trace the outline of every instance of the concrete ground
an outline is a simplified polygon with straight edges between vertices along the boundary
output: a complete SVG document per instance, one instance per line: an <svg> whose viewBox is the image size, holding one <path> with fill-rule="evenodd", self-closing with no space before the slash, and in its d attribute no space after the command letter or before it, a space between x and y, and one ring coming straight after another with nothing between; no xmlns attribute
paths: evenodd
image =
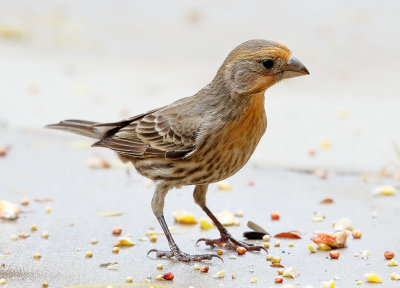
<svg viewBox="0 0 400 288"><path fill-rule="evenodd" d="M167 249L167 242L163 235L159 235L156 243L138 240L150 228L160 229L150 207L153 189L135 172L128 173L125 168L116 161L113 154L99 148L79 149L84 143L80 137L34 130L14 131L3 129L1 133L11 146L8 154L0 159L1 198L17 203L23 198L30 198L29 206L22 206L22 213L17 221L0 221L0 278L6 278L7 284L1 287L41 287L42 281L47 281L51 287L124 287L126 277L131 276L134 282L131 286L184 287L282 287L282 284L274 284L277 268L270 267L266 259L266 253L248 253L233 260L229 256L237 254L226 251L221 260L204 261L210 268L207 274L193 270L193 263L189 264L147 257L146 252L152 248ZM240 210L244 213L240 226L228 227L235 237L241 240L248 219L258 223L272 234L293 230L300 230L304 236L299 240L281 240L281 247L274 247L275 238L271 240L270 254L280 256L285 267L293 266L301 275L295 279L284 278L284 283L300 287L308 285L320 288L320 282L336 279L336 287L355 287L358 280L363 282L362 287L372 287L377 284L366 284L363 275L370 272L376 272L383 280L381 287L398 287L399 283L389 279L392 272L400 273L399 267L388 267L383 256L385 249L400 253L399 215L398 211L399 195L389 196L372 196L371 191L377 184L392 184L400 188L397 180L356 173L329 175L325 180L311 173L274 169L262 169L249 165L229 180L233 187L232 191L221 191L215 184L211 186L208 198L209 208L217 213L226 209L233 212ZM217 229L202 231L198 225L186 226L174 224L172 212L182 208L192 212L198 219L205 215L192 201L192 186L169 192L166 202L165 214L167 222L174 227L176 241L185 252L192 253L203 253L216 252L201 245L197 248L194 241L201 237L218 237ZM361 240L354 240L350 237L338 260L330 260L327 252L319 251L312 255L307 248L314 231L323 230L332 231L331 222L347 216L363 234ZM136 246L122 249L117 255L111 252L116 237L110 233L115 226L123 227L123 234L131 233ZM103 157L113 164L111 169L89 169L86 160L97 155ZM176 276L173 281L156 281L155 276L170 271ZM364 249L370 250L371 256L365 260L353 255ZM99 266L107 262L118 262L119 268L114 271ZM26 232L32 235L26 239L11 240L10 235ZM310 221L315 212L322 213L327 219L317 223ZM111 217L97 217L102 212L123 212L123 216ZM282 218L278 221L271 221L269 216L272 211L278 211ZM227 271L224 279L214 279L213 275L223 269ZM318 204L324 198L332 198L334 203L327 205ZM52 202L38 203L35 199L52 198ZM42 231L49 231L49 239L41 238ZM40 253L42 257L39 261L33 258L33 253ZM99 239L96 246L89 243L93 237ZM86 250L93 253L92 259L85 258ZM156 269L158 262L165 266L162 271ZM30 232L31 225L37 225L38 231ZM259 279L257 284L250 283L252 277ZM151 283L144 283L147 277L152 277ZM46 213L46 206L51 206L51 213ZM253 181L255 186L249 186L248 181ZM232 274L238 275L236 279L232 280ZM287 246L291 241L295 247Z"/></svg>

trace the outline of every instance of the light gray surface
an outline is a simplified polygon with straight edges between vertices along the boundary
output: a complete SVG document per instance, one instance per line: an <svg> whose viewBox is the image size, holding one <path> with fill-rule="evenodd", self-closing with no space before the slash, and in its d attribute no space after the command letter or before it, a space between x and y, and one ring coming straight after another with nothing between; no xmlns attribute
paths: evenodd
<svg viewBox="0 0 400 288"><path fill-rule="evenodd" d="M0 121L14 127L38 127L67 118L74 118L101 121L114 121L165 105L196 92L211 80L228 52L241 42L255 38L271 39L285 43L308 68L312 75L283 82L268 90L266 100L268 131L251 161L268 167L329 168L350 171L375 171L396 158L393 146L394 141L400 142L398 127L400 123L398 81L400 38L399 1L327 1L312 0L302 1L231 1L227 0L207 1L111 1L101 0L91 1L51 0L23 1L2 0L0 12L0 24L23 33L24 38L20 40L0 37ZM320 149L320 143L325 140L331 140L331 149ZM319 156L309 161L308 149L316 149Z"/></svg>
<svg viewBox="0 0 400 288"><path fill-rule="evenodd" d="M23 196L31 199L29 206L23 206L21 217L16 222L0 221L0 254L5 254L8 249L13 253L6 258L0 258L0 264L5 263L5 268L0 266L0 278L6 278L8 283L4 288L40 287L43 281L48 281L51 287L66 287L71 285L98 284L123 284L127 276L132 276L135 283L144 283L144 279L149 276L154 277L160 273L156 268L157 263L164 263L164 272L173 272L176 278L171 282L152 283L175 287L271 287L283 287L273 283L273 278L277 275L276 268L269 267L265 253L248 253L232 261L228 256L236 253L228 252L223 255L224 263L217 260L205 261L211 267L207 275L193 270L193 264L147 258L145 253L152 248L167 248L167 241L160 235L156 244L138 241L149 227L160 229L151 211L150 202L153 187L146 187L143 179L135 172L128 174L121 168L94 170L87 167L86 160L94 155L101 155L113 162L114 155L98 148L83 150L71 148L71 144L82 138L66 136L60 133L56 136L36 131L15 132L1 129L1 134L12 147L7 156L0 159L1 190L0 198L18 203ZM241 226L228 228L240 240L242 232L247 230L245 223L250 219L263 226L272 234L296 229L303 232L303 239L291 241L282 240L280 248L270 247L270 254L282 256L282 265L295 267L301 274L297 280L284 279L284 283L302 287L308 284L320 288L320 282L337 277L336 287L355 287L355 279L363 280L364 273L374 272L379 274L385 283L378 287L398 287L399 283L390 280L390 272L400 273L399 267L387 267L383 255L384 250L394 250L396 254L400 253L399 214L399 196L383 197L372 196L370 190L377 185L392 183L399 189L399 180L369 178L369 183L362 182L359 174L329 176L327 180L322 180L314 175L280 170L262 170L249 165L230 179L233 191L221 191L213 184L210 189L208 201L211 210L217 212L227 209L233 212L243 209L244 215ZM327 251L310 254L306 246L315 230L331 230L331 222L343 217L352 218L355 227L362 230L364 236L359 240L348 239L348 248L340 250L340 260L329 260ZM189 210L199 218L205 215L192 201L192 186L169 192L166 202L165 214L168 224L173 224L172 212L181 208ZM184 232L173 236L184 251L191 253L213 252L201 246L196 248L194 244L199 237L217 237L217 230L202 232L198 225L188 227L174 225L176 231ZM114 226L123 227L123 233L132 233L136 246L124 249L117 255L111 254L112 244L117 239L110 234ZM12 242L9 234L29 231L31 224L37 224L38 230L29 238ZM99 218L96 214L108 211L121 211L126 213L121 217ZM111 271L99 267L100 262L119 262L119 271ZM372 252L368 260L357 258L352 255L362 249L368 249ZM312 223L310 219L315 211L326 215L326 220L320 223ZM217 280L211 277L223 268L227 271L225 279ZM273 211L279 211L282 218L272 223L268 215ZM328 197L334 198L334 204L321 206L320 201ZM48 198L54 199L53 203L36 203L34 199ZM46 240L39 237L44 230L49 231L50 237ZM92 259L85 259L84 252L91 250L94 255ZM43 258L35 261L31 256L38 251ZM95 236L100 242L96 245L91 245L89 240ZM258 277L258 284L249 284L252 277ZM53 207L50 214L44 213L47 205ZM27 193L23 195L15 193L16 189ZM372 219L372 212L378 213L378 218ZM295 242L295 247L288 247L288 242ZM375 287L364 282L361 287ZM249 180L254 181L254 186L246 185ZM232 273L237 274L237 279L231 280Z"/></svg>

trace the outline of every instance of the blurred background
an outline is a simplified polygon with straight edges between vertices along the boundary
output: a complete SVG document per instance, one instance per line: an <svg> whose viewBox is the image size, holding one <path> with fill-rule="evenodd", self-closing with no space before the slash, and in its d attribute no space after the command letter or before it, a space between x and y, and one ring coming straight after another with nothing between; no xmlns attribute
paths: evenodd
<svg viewBox="0 0 400 288"><path fill-rule="evenodd" d="M43 126L63 119L72 118L100 121L114 121L165 105L180 98L192 95L209 82L228 53L241 42L255 38L276 40L288 46L296 57L306 65L312 75L294 79L278 84L267 91L265 104L268 120L268 130L251 161L262 166L301 169L331 169L343 171L378 171L390 163L400 163L395 146L400 144L400 97L399 93L400 39L399 1L249 1L216 0L212 1L143 1L101 0L91 1L51 0L0 0L0 125L6 129L15 131L28 129L40 132ZM0 142L7 142L0 134Z"/></svg>

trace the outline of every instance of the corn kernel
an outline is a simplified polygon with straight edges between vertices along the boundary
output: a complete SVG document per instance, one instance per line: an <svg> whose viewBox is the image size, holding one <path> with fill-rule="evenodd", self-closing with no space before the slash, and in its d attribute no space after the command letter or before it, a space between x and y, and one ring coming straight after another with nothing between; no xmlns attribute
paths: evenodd
<svg viewBox="0 0 400 288"><path fill-rule="evenodd" d="M133 278L131 277L127 277L126 280L127 283L132 283L133 282Z"/></svg>
<svg viewBox="0 0 400 288"><path fill-rule="evenodd" d="M113 253L119 253L119 247L114 247L112 250Z"/></svg>
<svg viewBox="0 0 400 288"><path fill-rule="evenodd" d="M219 249L216 251L218 255L223 255L224 254L223 250Z"/></svg>
<svg viewBox="0 0 400 288"><path fill-rule="evenodd" d="M31 227L31 231L37 231L38 227L37 229L37 225L32 225Z"/></svg>
<svg viewBox="0 0 400 288"><path fill-rule="evenodd" d="M203 217L201 218L200 219L200 225L201 229L207 230L208 229L212 229L214 226L212 222L208 219L204 217Z"/></svg>
<svg viewBox="0 0 400 288"><path fill-rule="evenodd" d="M48 239L49 235L49 232L48 231L44 231L41 236L43 237L41 238Z"/></svg>
<svg viewBox="0 0 400 288"><path fill-rule="evenodd" d="M400 274L394 273L391 274L391 279L394 280L400 280Z"/></svg>
<svg viewBox="0 0 400 288"><path fill-rule="evenodd" d="M258 281L256 277L251 278L251 281L249 282L253 283L257 283Z"/></svg>
<svg viewBox="0 0 400 288"><path fill-rule="evenodd" d="M96 243L97 245L98 241L96 238L92 238L91 240L91 244L95 245Z"/></svg>
<svg viewBox="0 0 400 288"><path fill-rule="evenodd" d="M393 259L391 259L391 260L387 262L387 266L398 266L398 263Z"/></svg>
<svg viewBox="0 0 400 288"><path fill-rule="evenodd" d="M0 278L0 284L6 284L6 279L2 278L1 280Z"/></svg>
<svg viewBox="0 0 400 288"><path fill-rule="evenodd" d="M50 206L46 206L45 210L47 214L48 213L51 213L52 209Z"/></svg>
<svg viewBox="0 0 400 288"><path fill-rule="evenodd" d="M150 238L151 243L152 242L156 242L157 240L157 236L155 235L151 235Z"/></svg>
<svg viewBox="0 0 400 288"><path fill-rule="evenodd" d="M162 270L163 268L163 264L159 263L156 267L157 269Z"/></svg>
<svg viewBox="0 0 400 288"><path fill-rule="evenodd" d="M274 244L275 247L280 247L280 241L278 240L276 240Z"/></svg>
<svg viewBox="0 0 400 288"><path fill-rule="evenodd" d="M88 250L85 254L86 257L91 258L93 255L93 253L89 251Z"/></svg>
<svg viewBox="0 0 400 288"><path fill-rule="evenodd" d="M319 243L318 246L319 249L323 251L330 251L331 249L332 248L328 245L324 243Z"/></svg>
<svg viewBox="0 0 400 288"><path fill-rule="evenodd" d="M266 242L270 241L271 236L267 234L263 236L262 240Z"/></svg>
<svg viewBox="0 0 400 288"><path fill-rule="evenodd" d="M373 273L367 273L364 275L366 280L371 283L382 283L382 280L381 279L377 274Z"/></svg>
<svg viewBox="0 0 400 288"><path fill-rule="evenodd" d="M268 243L264 243L264 245L263 246L268 249L270 246L270 244Z"/></svg>
<svg viewBox="0 0 400 288"><path fill-rule="evenodd" d="M311 253L316 253L316 249L314 245L311 244L307 245L307 246Z"/></svg>
<svg viewBox="0 0 400 288"><path fill-rule="evenodd" d="M163 274L160 274L158 275L154 278L158 281L160 281L164 279Z"/></svg>
<svg viewBox="0 0 400 288"><path fill-rule="evenodd" d="M44 281L42 284L42 287L49 287L49 286L48 282Z"/></svg>
<svg viewBox="0 0 400 288"><path fill-rule="evenodd" d="M41 254L40 253L36 253L32 256L37 259L41 258Z"/></svg>
<svg viewBox="0 0 400 288"><path fill-rule="evenodd" d="M193 270L200 270L200 266L198 264L194 264L193 268L195 269Z"/></svg>

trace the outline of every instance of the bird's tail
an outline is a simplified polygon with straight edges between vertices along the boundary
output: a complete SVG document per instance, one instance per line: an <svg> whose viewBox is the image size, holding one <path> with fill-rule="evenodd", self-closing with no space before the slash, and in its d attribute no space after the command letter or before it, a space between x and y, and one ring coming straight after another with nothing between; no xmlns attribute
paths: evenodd
<svg viewBox="0 0 400 288"><path fill-rule="evenodd" d="M99 139L103 139L109 131L114 129L116 127L112 125L103 125L97 122L88 121L82 120L64 120L57 124L52 124L45 126L45 128L56 129L62 130L92 138Z"/></svg>

